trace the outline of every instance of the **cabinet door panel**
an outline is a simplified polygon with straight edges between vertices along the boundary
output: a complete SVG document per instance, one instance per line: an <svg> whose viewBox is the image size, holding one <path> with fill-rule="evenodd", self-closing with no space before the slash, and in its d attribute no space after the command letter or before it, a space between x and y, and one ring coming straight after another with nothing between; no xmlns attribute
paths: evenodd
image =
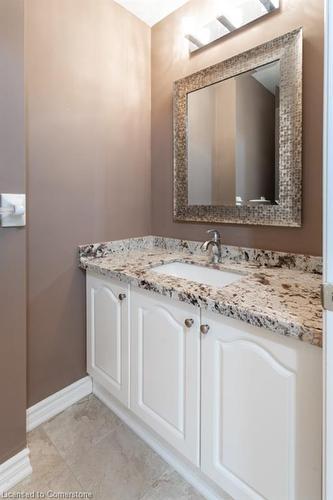
<svg viewBox="0 0 333 500"><path fill-rule="evenodd" d="M138 351L138 358L140 362L139 371L141 375L138 387L138 393L140 405L153 413L176 433L184 433L184 405L185 379L184 374L186 360L184 359L185 347L185 341L184 328L166 308L156 306L148 309L141 308L139 312Z"/></svg>
<svg viewBox="0 0 333 500"><path fill-rule="evenodd" d="M199 442L200 339L199 333L199 311L192 307L174 302L154 294L136 291L132 295L131 308L132 331L131 340L131 408L138 415L161 436L193 462L198 464ZM184 320L189 317L194 320L193 327L188 329L184 325Z"/></svg>
<svg viewBox="0 0 333 500"><path fill-rule="evenodd" d="M204 322L211 326L209 334L202 338L202 468L205 473L238 500L253 499L286 500L290 499L309 500L320 500L320 428L321 424L320 387L321 358L319 349L292 339L284 339L237 321L205 314ZM308 411L304 415L304 390L309 390L307 405ZM311 433L316 433L317 444ZM302 454L306 449L307 457Z"/></svg>
<svg viewBox="0 0 333 500"><path fill-rule="evenodd" d="M92 290L92 295L94 318L94 340L92 362L95 369L103 371L119 389L121 381L121 305L112 290L107 285L102 285Z"/></svg>
<svg viewBox="0 0 333 500"><path fill-rule="evenodd" d="M108 280L88 275L87 280L87 371L112 394L128 406L129 392L128 359L128 287L112 280ZM126 300L119 300L120 294L126 294Z"/></svg>

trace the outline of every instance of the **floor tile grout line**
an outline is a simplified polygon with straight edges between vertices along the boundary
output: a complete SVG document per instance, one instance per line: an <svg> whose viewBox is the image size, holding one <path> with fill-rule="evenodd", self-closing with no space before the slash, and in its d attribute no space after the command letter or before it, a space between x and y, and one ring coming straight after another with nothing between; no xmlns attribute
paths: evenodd
<svg viewBox="0 0 333 500"><path fill-rule="evenodd" d="M56 445L57 437L57 433L52 435L52 426L48 431L47 426L51 421L55 421L63 414L75 406L79 407L83 403L83 399L63 411L37 427L44 435L45 440L49 442L54 451L55 456L60 460L68 472L68 476L73 480L73 485L76 484L80 492L90 492L93 496L94 500L101 500L100 496L101 492L96 483L97 489L94 484L89 484L91 489L88 490L82 483L82 478L75 470L75 466L80 460L80 456L73 455L74 460L70 460L72 455L69 453L67 459L65 453L61 453L61 439ZM90 413L89 402L95 399L100 403L101 407L97 411L101 410L102 422L112 426L109 430L90 445L89 452L94 453L94 449L98 447L103 440L109 438L112 434L123 426L136 436L142 442L151 449L138 435L111 410L102 402L92 394L85 398L90 417L88 420L88 438L94 429L89 427L91 421L91 417L95 413ZM162 470L155 470L157 476L149 478L140 493L137 490L137 500L148 500L160 483L166 478L176 472L167 462L159 457L164 464ZM75 419L88 417L88 413L85 413L85 406L78 412L69 413L69 420L73 419L73 424L75 427ZM62 425L58 431L59 435L65 434L64 440L67 441L66 434L63 430ZM107 416L103 413L111 414L117 418L108 420ZM67 432L71 431L66 426ZM153 450L154 455L159 455ZM28 433L30 434L34 433L34 430ZM187 482L180 476L181 480Z"/></svg>
<svg viewBox="0 0 333 500"><path fill-rule="evenodd" d="M63 463L64 463L71 473L75 478L82 488L82 485L74 473L74 472L65 458L66 457L63 457L58 448L51 438L49 434L47 432L43 427L44 424L43 424L39 427L42 427L42 429L48 439L54 448L58 456Z"/></svg>
<svg viewBox="0 0 333 500"><path fill-rule="evenodd" d="M74 405L71 405L70 407L63 410L63 411L47 420L48 421L44 422L35 429L41 429L45 434L48 439L56 451L56 452L58 456L68 469L72 475L78 483L82 489L83 492L84 490L83 486L64 456L61 453L56 444L53 440L51 435L47 432L46 425L50 422L57 419L57 417L58 417L74 406ZM83 401L84 397L82 400L81 400L74 404L78 405Z"/></svg>
<svg viewBox="0 0 333 500"><path fill-rule="evenodd" d="M47 436L50 440L55 449L56 449L57 453L61 459L65 464L67 468L71 474L80 486L81 488L81 493L85 491L85 489L78 477L76 475L72 468L65 458L61 455L57 447L51 439L48 434L46 434ZM92 493L91 491L90 493Z"/></svg>
<svg viewBox="0 0 333 500"><path fill-rule="evenodd" d="M81 482L74 471L71 466L67 461L65 457L61 454L58 448L54 442L51 438L46 429L44 429L44 425L48 423L51 419L50 420L44 423L39 426L45 433L47 437L50 441L52 445L55 449L59 457L66 466L72 475L80 486L84 493L85 489ZM52 417L55 418L57 417Z"/></svg>
<svg viewBox="0 0 333 500"><path fill-rule="evenodd" d="M55 449L60 459L62 460L82 489L83 492L85 489L81 482L74 471L71 465L66 458L61 452L53 440L51 435L50 435L45 427L48 423L54 420L74 406L78 405L85 400L90 400L94 398L94 394L90 394L84 398L68 408L64 410L60 413L52 417L48 420L39 425L36 429L41 428ZM115 427L104 435L99 438L90 448L90 450L94 449L100 442L108 437L121 425L122 425L122 421L117 417L117 423ZM105 405L96 398L102 405L102 406L112 413Z"/></svg>
<svg viewBox="0 0 333 500"><path fill-rule="evenodd" d="M83 490L82 486L80 482L73 473L72 469L68 466L68 464L64 458L63 458L59 452L59 451L44 428L43 429L43 424L41 424L27 434L29 435L33 434L36 431L41 432L44 434L43 438L54 450L56 456L61 462L64 467L68 469L68 471L73 479L77 482L80 487ZM33 467L32 474L16 485L16 487L19 487L21 483L23 488L22 492L24 489L24 485L26 480L29 479L34 480L34 475L38 475L38 471L35 470L33 465Z"/></svg>
<svg viewBox="0 0 333 500"><path fill-rule="evenodd" d="M167 468L166 470L165 470L159 475L153 479L150 485L138 499L138 500L142 500L148 491L153 487L154 483L159 481L164 475L170 474L173 470L170 466L165 460L161 459L165 464ZM116 427L117 428L121 426L122 425L132 433L141 441L144 443L151 449L145 442L145 441L140 438L133 430L129 425L124 422L118 417L119 422ZM107 407L104 403L97 398L96 399L111 413L117 416L114 412ZM108 436L113 432L117 429L114 429L108 433ZM153 449L152 451L158 456L158 455ZM100 442L102 438L98 441L99 442ZM95 397L94 394L93 397Z"/></svg>
<svg viewBox="0 0 333 500"><path fill-rule="evenodd" d="M44 426L45 426L52 421L56 420L57 418L58 417L75 406L82 404L84 400L88 401L94 399L94 395L90 394L76 403L72 405L68 408L62 411L62 412L46 421L46 422L42 423L39 427L43 426L45 432L52 443L56 448L61 457L65 460L67 460L63 456L61 452L57 447L52 438L52 437ZM122 424L121 423L120 419L116 418L120 421L116 424L115 428L112 429L95 441L91 448L93 448L112 433L118 426ZM109 410L105 405L96 398L95 399L97 400L107 409Z"/></svg>

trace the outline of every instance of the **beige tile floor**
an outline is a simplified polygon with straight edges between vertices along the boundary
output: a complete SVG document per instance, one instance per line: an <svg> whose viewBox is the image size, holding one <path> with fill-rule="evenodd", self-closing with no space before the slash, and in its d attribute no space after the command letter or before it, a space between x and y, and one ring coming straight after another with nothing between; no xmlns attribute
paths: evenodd
<svg viewBox="0 0 333 500"><path fill-rule="evenodd" d="M203 498L124 424L112 412L93 396L89 396L28 434L28 445L30 449L33 474L10 491L27 493L38 492L85 492L93 494L89 497L95 500L202 500Z"/></svg>

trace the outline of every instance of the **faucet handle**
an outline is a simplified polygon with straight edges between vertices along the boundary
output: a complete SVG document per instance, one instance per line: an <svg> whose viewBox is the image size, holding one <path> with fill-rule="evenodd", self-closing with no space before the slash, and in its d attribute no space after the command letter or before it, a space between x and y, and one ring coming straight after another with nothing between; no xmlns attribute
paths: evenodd
<svg viewBox="0 0 333 500"><path fill-rule="evenodd" d="M207 234L211 234L213 236L213 240L216 242L220 241L220 233L219 231L215 229L212 229L207 231Z"/></svg>

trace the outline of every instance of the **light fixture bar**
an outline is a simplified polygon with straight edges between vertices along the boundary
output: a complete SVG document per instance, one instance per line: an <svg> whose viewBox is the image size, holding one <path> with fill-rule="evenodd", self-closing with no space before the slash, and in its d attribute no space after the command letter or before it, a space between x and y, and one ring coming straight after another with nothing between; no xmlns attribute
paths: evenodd
<svg viewBox="0 0 333 500"><path fill-rule="evenodd" d="M185 35L185 37L194 45L199 48L202 48L204 45L199 39L194 36L190 34Z"/></svg>
<svg viewBox="0 0 333 500"><path fill-rule="evenodd" d="M268 12L270 12L276 9L275 5L273 4L271 0L259 0L259 1L264 7L267 11Z"/></svg>
<svg viewBox="0 0 333 500"><path fill-rule="evenodd" d="M215 17L205 25L200 28L196 27L194 31L192 29L193 23L190 23L188 18L184 18L184 22L182 27L183 35L187 40L190 54L223 37L235 32L239 29L259 19L261 19L279 9L280 0L251 0L251 1L256 7L251 15L247 12L246 6L250 0L245 1L243 0L243 6L238 5L238 2L234 2L239 6L229 13L229 11L217 11ZM234 3L230 0L230 3Z"/></svg>
<svg viewBox="0 0 333 500"><path fill-rule="evenodd" d="M217 16L217 20L230 32L234 31L236 28L228 19L226 16L222 15L218 17Z"/></svg>

